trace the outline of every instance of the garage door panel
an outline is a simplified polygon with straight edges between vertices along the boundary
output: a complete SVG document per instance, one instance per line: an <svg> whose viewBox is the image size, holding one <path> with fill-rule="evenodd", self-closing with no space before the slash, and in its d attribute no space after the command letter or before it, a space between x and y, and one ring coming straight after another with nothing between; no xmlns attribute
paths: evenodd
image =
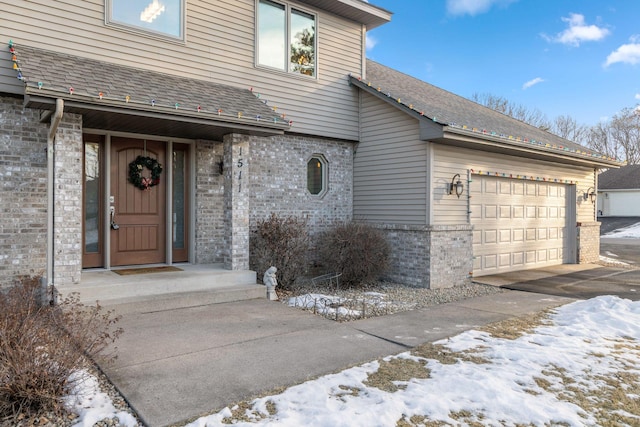
<svg viewBox="0 0 640 427"><path fill-rule="evenodd" d="M525 252L519 251L521 252L514 252L513 255L512 262L514 266L520 266L524 265L525 256Z"/></svg>
<svg viewBox="0 0 640 427"><path fill-rule="evenodd" d="M498 260L498 265L499 267L503 267L510 266L512 262L511 255L510 253L503 253L499 255Z"/></svg>
<svg viewBox="0 0 640 427"><path fill-rule="evenodd" d="M534 228L527 228L526 231L526 240L529 241L535 241L536 239L536 231L538 231Z"/></svg>
<svg viewBox="0 0 640 427"><path fill-rule="evenodd" d="M497 236L498 232L494 229L489 229L491 230L485 230L484 235L483 243L486 244L492 244L497 242Z"/></svg>
<svg viewBox="0 0 640 427"><path fill-rule="evenodd" d="M483 268L486 269L495 269L497 266L497 255L486 255L488 256L484 256Z"/></svg>
<svg viewBox="0 0 640 427"><path fill-rule="evenodd" d="M530 251L525 251L525 262L528 264L535 264L537 259L536 256L536 251L534 250L528 250Z"/></svg>
<svg viewBox="0 0 640 427"><path fill-rule="evenodd" d="M526 206L525 211L526 218L531 218L529 219L536 218L537 209L536 206Z"/></svg>
<svg viewBox="0 0 640 427"><path fill-rule="evenodd" d="M474 275L493 274L527 268L533 268L562 263L564 259L568 233L566 188L564 184L546 182L521 180L487 176L474 176L472 181L480 182L472 188L478 189L472 195L474 202L471 209L471 222L474 227Z"/></svg>
<svg viewBox="0 0 640 427"><path fill-rule="evenodd" d="M512 206L512 214L513 218L524 218L524 211L525 209L523 205L516 205Z"/></svg>
<svg viewBox="0 0 640 427"><path fill-rule="evenodd" d="M524 195L524 183L521 181L515 181L511 183L512 185L512 194L515 195Z"/></svg>
<svg viewBox="0 0 640 427"><path fill-rule="evenodd" d="M546 249L542 249L537 251L537 262L543 262L547 261L548 257L548 252Z"/></svg>
<svg viewBox="0 0 640 427"><path fill-rule="evenodd" d="M497 205L485 205L484 208L484 219L497 219L497 215L498 209Z"/></svg>
<svg viewBox="0 0 640 427"><path fill-rule="evenodd" d="M522 228L514 228L513 231L513 241L516 242L524 242L525 230Z"/></svg>
<svg viewBox="0 0 640 427"><path fill-rule="evenodd" d="M537 239L540 240L547 240L548 235L548 231L547 228L538 228Z"/></svg>
<svg viewBox="0 0 640 427"><path fill-rule="evenodd" d="M484 184L483 189L484 187L484 194L497 194L498 186L498 182L495 180L483 180Z"/></svg>
<svg viewBox="0 0 640 427"><path fill-rule="evenodd" d="M548 212L548 208L545 206L539 206L537 209L537 217L540 218L546 218L548 217L547 212Z"/></svg>

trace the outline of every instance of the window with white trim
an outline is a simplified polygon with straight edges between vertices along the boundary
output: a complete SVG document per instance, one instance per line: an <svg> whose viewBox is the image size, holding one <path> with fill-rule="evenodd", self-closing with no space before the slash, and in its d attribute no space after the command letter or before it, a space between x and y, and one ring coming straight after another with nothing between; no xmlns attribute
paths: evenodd
<svg viewBox="0 0 640 427"><path fill-rule="evenodd" d="M313 195L322 196L327 190L327 160L321 155L314 155L309 160L307 164L307 190Z"/></svg>
<svg viewBox="0 0 640 427"><path fill-rule="evenodd" d="M264 66L286 72L316 77L316 19L315 15L293 7L286 3L282 3L270 0L258 0L257 15L257 46L256 61L258 66Z"/></svg>
<svg viewBox="0 0 640 427"><path fill-rule="evenodd" d="M105 0L106 23L126 27L151 33L163 36L169 36L178 39L184 39L184 20L185 0Z"/></svg>

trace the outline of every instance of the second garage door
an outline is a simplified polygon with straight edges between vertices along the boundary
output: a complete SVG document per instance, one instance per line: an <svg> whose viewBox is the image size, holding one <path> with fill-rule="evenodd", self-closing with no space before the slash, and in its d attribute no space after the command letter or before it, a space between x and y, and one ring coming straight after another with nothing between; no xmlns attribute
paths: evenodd
<svg viewBox="0 0 640 427"><path fill-rule="evenodd" d="M471 200L470 207L471 223L474 227L473 245L474 257L474 276L486 275L566 263L571 252L569 235L570 213L567 209L569 196L566 185L543 181L534 181L474 175L470 187Z"/></svg>

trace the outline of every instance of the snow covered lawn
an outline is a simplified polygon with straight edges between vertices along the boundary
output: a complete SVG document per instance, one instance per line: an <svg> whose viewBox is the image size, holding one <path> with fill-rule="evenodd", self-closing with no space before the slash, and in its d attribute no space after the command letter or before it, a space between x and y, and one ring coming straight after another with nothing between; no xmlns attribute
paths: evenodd
<svg viewBox="0 0 640 427"><path fill-rule="evenodd" d="M478 330L471 330L451 338L419 347L414 350L316 379L290 388L279 394L262 397L196 420L188 427L209 427L233 424L237 426L432 426L478 425L482 426L561 425L565 426L640 425L640 303L609 296L604 296L563 306L547 315L507 321Z"/></svg>
<svg viewBox="0 0 640 427"><path fill-rule="evenodd" d="M612 238L620 238L635 239L640 238L640 222L627 227L620 229L618 229L604 235L603 237Z"/></svg>

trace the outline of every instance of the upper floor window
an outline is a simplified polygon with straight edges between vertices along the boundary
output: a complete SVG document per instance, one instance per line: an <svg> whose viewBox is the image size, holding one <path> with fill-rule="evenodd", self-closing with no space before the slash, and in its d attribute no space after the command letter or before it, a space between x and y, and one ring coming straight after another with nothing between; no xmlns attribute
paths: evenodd
<svg viewBox="0 0 640 427"><path fill-rule="evenodd" d="M316 77L316 39L315 35L316 19L314 15L292 7L287 4L280 3L269 0L259 0L258 4L257 33L257 64L270 67L287 72L306 75Z"/></svg>
<svg viewBox="0 0 640 427"><path fill-rule="evenodd" d="M106 0L107 23L122 25L162 35L166 35L180 39L184 39L184 6L185 0Z"/></svg>

